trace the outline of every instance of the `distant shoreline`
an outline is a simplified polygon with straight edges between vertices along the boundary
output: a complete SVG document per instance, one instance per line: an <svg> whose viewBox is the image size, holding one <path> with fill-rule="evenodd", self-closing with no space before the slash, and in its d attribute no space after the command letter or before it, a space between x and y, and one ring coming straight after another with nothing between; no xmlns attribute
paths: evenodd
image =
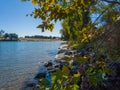
<svg viewBox="0 0 120 90"><path fill-rule="evenodd" d="M19 38L18 41L63 41L60 39L47 39L35 38Z"/></svg>
<svg viewBox="0 0 120 90"><path fill-rule="evenodd" d="M29 41L27 42L32 41L39 41L37 42L42 41L64 41L60 39L47 39L35 38L18 38L18 40L0 40L1 41L7 41L12 42L10 41L15 41L19 42L20 40L20 42L25 41Z"/></svg>

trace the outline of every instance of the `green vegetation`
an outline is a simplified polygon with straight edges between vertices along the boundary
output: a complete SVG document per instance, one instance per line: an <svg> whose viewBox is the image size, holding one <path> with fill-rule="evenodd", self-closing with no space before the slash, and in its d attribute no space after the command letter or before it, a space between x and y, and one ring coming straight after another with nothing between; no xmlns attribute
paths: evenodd
<svg viewBox="0 0 120 90"><path fill-rule="evenodd" d="M87 90L91 88L92 87L99 87L104 84L105 76L112 74L113 74L110 68L108 68L108 67L112 61L113 62L119 61L120 57L119 53L120 51L120 41L119 43L120 35L120 26L119 28L120 22L120 13L119 15L120 9L120 1L118 0L31 0L34 5L38 5L40 7L35 8L35 9L32 14L29 14L35 18L40 18L43 22L39 25L36 27L42 29L42 31L48 30L52 31L54 27L54 23L52 23L52 21L56 22L58 20L62 21L62 25L63 27L61 31L62 37L63 39L68 40L68 43L71 48L76 49L80 54L82 50L90 49L92 50L88 50L87 54L81 55L83 56L77 56L73 58L82 64L78 66L77 72L72 75L71 74L68 66L63 66L62 70L57 70L56 72L52 73L52 84L48 81L46 79L42 79L43 84L38 84L37 87L38 87L42 90L79 90L77 89L83 90Z"/></svg>
<svg viewBox="0 0 120 90"><path fill-rule="evenodd" d="M43 36L39 35L36 35L32 36L25 36L25 38L32 38L45 39L60 39L60 37L50 36Z"/></svg>
<svg viewBox="0 0 120 90"><path fill-rule="evenodd" d="M5 41L17 41L18 39L18 35L14 33L5 33L5 31L1 30L0 31L0 40Z"/></svg>

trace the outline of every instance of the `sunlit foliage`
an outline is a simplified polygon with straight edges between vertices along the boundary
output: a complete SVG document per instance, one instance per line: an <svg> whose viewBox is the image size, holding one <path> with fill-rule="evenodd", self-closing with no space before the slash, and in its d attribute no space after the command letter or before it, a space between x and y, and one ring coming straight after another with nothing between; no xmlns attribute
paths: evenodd
<svg viewBox="0 0 120 90"><path fill-rule="evenodd" d="M110 73L110 71L107 67L107 62L106 64L105 60L100 58L100 55L107 52L108 51L111 51L111 47L110 49L105 42L109 39L112 40L109 36L115 29L110 27L108 31L107 30L110 25L114 27L115 27L115 25L118 27L120 12L119 8L120 6L120 1L118 0L31 0L31 1L36 7L35 9L30 15L34 17L42 20L42 23L36 27L39 28L43 31L48 30L52 31L54 27L54 23L58 21L58 20L62 22L62 27L61 31L62 37L63 39L68 40L68 44L72 47L70 48L75 48L79 51L78 49L82 47L90 46L94 47L90 53L94 53L94 57L88 55L81 57L75 57L75 58L78 62L83 63L77 68L81 68L78 72L72 75L70 75L70 71L67 66L63 66L62 70L58 70L54 73L52 73L52 85L45 79L42 80L47 83L39 84L36 86L38 87L40 86L42 90L46 90L46 88L49 88L49 90L76 90L80 89L85 90L89 89L92 86L96 86L103 82L105 75ZM110 59L111 58L112 54L108 52L107 55ZM116 53L116 56L113 58L117 57L117 60L120 56ZM116 48L115 52L118 52ZM118 35L117 38L119 37Z"/></svg>

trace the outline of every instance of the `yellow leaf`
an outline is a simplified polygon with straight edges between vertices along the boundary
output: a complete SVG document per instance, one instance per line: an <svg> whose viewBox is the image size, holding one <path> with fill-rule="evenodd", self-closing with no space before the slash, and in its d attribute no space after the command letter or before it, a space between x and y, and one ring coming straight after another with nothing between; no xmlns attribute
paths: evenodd
<svg viewBox="0 0 120 90"><path fill-rule="evenodd" d="M39 0L32 0L33 5L34 4L35 4L39 3L37 1Z"/></svg>
<svg viewBox="0 0 120 90"><path fill-rule="evenodd" d="M65 0L65 2L68 2L68 0Z"/></svg>
<svg viewBox="0 0 120 90"><path fill-rule="evenodd" d="M84 0L81 0L81 4L85 5L84 4Z"/></svg>
<svg viewBox="0 0 120 90"><path fill-rule="evenodd" d="M78 74L74 74L74 77L80 77L80 72L76 73Z"/></svg>
<svg viewBox="0 0 120 90"><path fill-rule="evenodd" d="M87 59L87 57L85 56L82 58Z"/></svg>
<svg viewBox="0 0 120 90"><path fill-rule="evenodd" d="M54 0L49 0L50 4L54 4Z"/></svg>

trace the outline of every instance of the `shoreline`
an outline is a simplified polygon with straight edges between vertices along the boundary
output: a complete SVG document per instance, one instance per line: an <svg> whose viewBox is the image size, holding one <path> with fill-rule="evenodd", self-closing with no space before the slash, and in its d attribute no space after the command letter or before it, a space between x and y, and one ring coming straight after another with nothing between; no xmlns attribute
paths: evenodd
<svg viewBox="0 0 120 90"><path fill-rule="evenodd" d="M64 41L59 38L53 39L41 38L19 38L16 40L9 40L5 39L7 40L3 39L0 39L0 41L22 41L20 42L25 41Z"/></svg>
<svg viewBox="0 0 120 90"><path fill-rule="evenodd" d="M59 39L47 39L35 38L19 38L18 41L63 41Z"/></svg>
<svg viewBox="0 0 120 90"><path fill-rule="evenodd" d="M39 40L0 40L0 42L39 42L44 41L42 42L47 41L54 41L52 42L56 41L55 42L59 41L63 42L61 41L65 42L63 40L59 40L47 39L43 39Z"/></svg>
<svg viewBox="0 0 120 90"><path fill-rule="evenodd" d="M38 38L19 38L18 41L63 41L60 39L50 39Z"/></svg>
<svg viewBox="0 0 120 90"><path fill-rule="evenodd" d="M51 82L52 76L50 74L55 71L59 69L62 69L63 64L68 64L68 62L65 62L67 61L61 59L60 61L60 59L56 59L55 56L59 54L57 53L62 49L64 49L64 46L67 46L65 45L69 46L66 44L66 41L62 41L64 42L61 42L60 47L58 47L58 51L54 57L54 59L53 60L49 60L49 61L43 63L39 68L39 72L35 74L34 79L33 77L33 81L31 81L22 86L20 90L25 90L23 89L27 90L25 89L29 90L33 90L37 87L35 87L39 82L40 79L45 78L50 82ZM66 49L67 51L67 48Z"/></svg>
<svg viewBox="0 0 120 90"><path fill-rule="evenodd" d="M14 78L20 78L22 83L15 83L21 85L25 83L28 83L25 81L33 80L34 76L39 72L39 66L43 65L46 62L54 59L54 57L58 51L58 48L61 42L48 42L44 41L46 42L0 42L1 50L1 61L0 63L4 62L6 63L0 64L1 65L2 65L1 72L1 76L6 78L0 79L0 80L2 84L2 79L3 81L3 85L1 84L0 87L2 89L11 87L15 88L16 88L16 86L14 87L14 84L10 84L14 82L15 82L19 79L16 79L16 81L13 80ZM7 72L12 69L12 73L11 71L9 74L11 81L9 81L7 74L3 75L5 74L2 73L4 69L5 70L4 73L9 73ZM8 64L10 65L8 66L10 67L6 68ZM20 87L22 86L18 87L18 88L22 88ZM18 89L14 89L12 90L16 90ZM7 60L6 58L7 55ZM23 88L22 90L24 90ZM34 72L36 73L33 73ZM11 77L12 76L14 77Z"/></svg>
<svg viewBox="0 0 120 90"><path fill-rule="evenodd" d="M44 78L48 80L50 85L51 85L52 79L52 75L50 75L54 72L56 72L56 70L62 70L62 69L64 66L69 68L70 72L71 77L72 76L77 73L78 73L78 70L82 70L82 72L84 72L83 69L84 71L85 67L86 64L81 61L82 62L73 59L74 56L68 54L68 55L65 54L65 50L66 51L73 51L67 44L63 43L62 45L62 42L59 48L58 53L56 54L58 58L56 58L53 60L48 61L48 62L43 64L42 66L44 67L45 71L42 71L38 72L34 78L34 80L38 81L36 82L28 83L26 87L29 88L35 89L38 88L36 89L40 88L40 85L39 84L43 82L41 80ZM117 79L117 77L113 75L113 77L109 77L109 75L106 75L105 79L104 77L104 82L106 85L107 86L102 86L98 85L97 87L92 87L87 90L91 90L91 88L95 90L101 89L102 90L105 88L108 88L105 90L107 90L111 87L110 83L111 85L113 81ZM117 66L115 65L113 65L114 68L118 70L118 67L120 70L119 64L120 66L120 63L116 62ZM82 50L80 53L81 53L80 56L84 58L85 53L83 56ZM59 54L61 53L64 53L63 55ZM87 64L91 66L93 64ZM115 85L113 88L117 88ZM62 50L63 50L63 52L59 52ZM77 54L75 55L78 55L78 52L76 52ZM71 64L71 67L68 66ZM69 59L69 60L66 59L70 58ZM119 72L119 71L115 71L118 72ZM87 53L87 50L86 51ZM82 76L82 73L81 74ZM39 87L36 87L37 86Z"/></svg>

